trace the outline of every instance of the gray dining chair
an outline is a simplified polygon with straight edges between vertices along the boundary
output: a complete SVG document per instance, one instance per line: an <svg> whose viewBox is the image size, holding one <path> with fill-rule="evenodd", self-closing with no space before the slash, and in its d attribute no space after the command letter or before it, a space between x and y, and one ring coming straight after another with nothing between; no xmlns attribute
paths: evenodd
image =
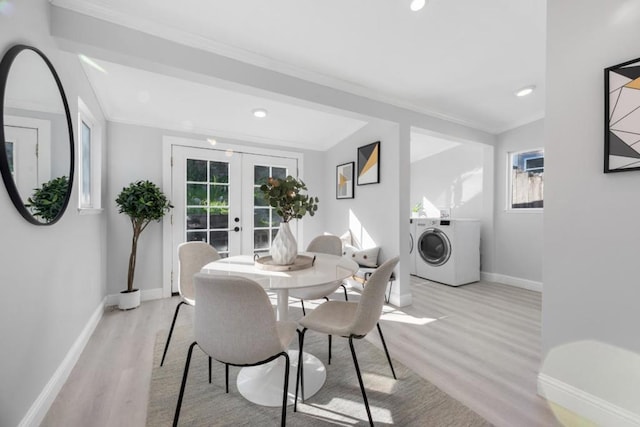
<svg viewBox="0 0 640 427"><path fill-rule="evenodd" d="M310 330L330 335L335 335L348 338L353 361L363 398L370 425L373 426L373 422L353 343L353 339L362 339L376 326L394 379L396 379L394 368L379 323L379 319L382 312L387 284L394 269L399 261L399 256L387 261L378 267L369 278L362 292L359 302L335 301L328 301L318 306L315 310L298 321L299 325L303 328L299 335L298 379L296 385L294 412L297 410L298 386L300 386L303 402L304 396L303 357L302 359L305 331Z"/></svg>
<svg viewBox="0 0 640 427"><path fill-rule="evenodd" d="M325 285L306 288L291 289L288 296L300 299L303 312L306 315L304 300L323 299L328 300L328 296L332 294L341 286L344 290L345 300L348 300L347 290L342 281L336 281ZM330 235L321 235L314 238L307 247L306 251L340 256L342 255L342 241L338 236Z"/></svg>
<svg viewBox="0 0 640 427"><path fill-rule="evenodd" d="M191 306L195 306L195 298L193 280L193 276L201 270L204 265L217 260L221 258L216 249L206 242L198 241L185 242L178 245L178 290L181 302L177 305L163 353L160 366L163 366L178 314L181 306L186 305Z"/></svg>
<svg viewBox="0 0 640 427"><path fill-rule="evenodd" d="M177 426L194 345L198 345L206 355L226 365L225 380L228 391L229 373L228 366L254 366L267 363L279 357L285 357L285 367L281 425L285 426L288 389L288 382L290 361L286 351L296 332L297 322L289 321L277 321L270 301L264 289L255 281L241 277L199 273L194 276L195 292L198 302L195 307L194 328L195 340L189 347L173 425Z"/></svg>

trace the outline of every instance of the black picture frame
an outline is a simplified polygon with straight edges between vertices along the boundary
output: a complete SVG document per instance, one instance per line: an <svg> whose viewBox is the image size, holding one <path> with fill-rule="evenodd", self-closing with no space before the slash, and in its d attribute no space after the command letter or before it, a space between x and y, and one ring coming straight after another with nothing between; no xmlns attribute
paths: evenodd
<svg viewBox="0 0 640 427"><path fill-rule="evenodd" d="M362 146L357 149L358 168L357 169L357 185L363 185L376 184L380 182L380 141L379 141Z"/></svg>
<svg viewBox="0 0 640 427"><path fill-rule="evenodd" d="M336 167L336 199L354 199L354 185L355 165L354 161L341 164Z"/></svg>
<svg viewBox="0 0 640 427"><path fill-rule="evenodd" d="M640 170L640 57L626 62L609 67L604 69L604 85L605 89L604 98L604 118L605 122L604 131L604 173L623 172L627 171Z"/></svg>

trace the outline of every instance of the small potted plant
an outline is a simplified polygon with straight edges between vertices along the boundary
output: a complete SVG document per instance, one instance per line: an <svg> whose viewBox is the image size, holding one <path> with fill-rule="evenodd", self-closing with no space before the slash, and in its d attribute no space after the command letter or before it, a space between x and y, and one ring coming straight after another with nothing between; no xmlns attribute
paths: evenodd
<svg viewBox="0 0 640 427"><path fill-rule="evenodd" d="M138 240L141 234L151 221L155 221L159 222L168 211L173 207L158 186L147 180L132 183L123 189L115 200L119 209L119 213L123 213L130 217L133 230L132 244L130 253L128 271L127 290L121 292L120 299L119 308L124 310L138 307L140 303L140 290L133 288L137 249Z"/></svg>
<svg viewBox="0 0 640 427"><path fill-rule="evenodd" d="M285 179L269 178L267 184L263 184L260 188L268 205L274 208L276 213L281 217L281 222L279 230L272 243L270 253L275 264L284 265L294 264L297 254L297 243L289 227L289 222L293 219L301 219L307 214L313 216L317 210L319 199L306 194L307 188L304 182L288 175Z"/></svg>
<svg viewBox="0 0 640 427"><path fill-rule="evenodd" d="M58 215L63 207L69 186L69 181L67 176L61 176L42 184L40 188L35 189L33 195L27 199L27 203L25 207L30 208L33 215L42 219L47 223L52 222Z"/></svg>

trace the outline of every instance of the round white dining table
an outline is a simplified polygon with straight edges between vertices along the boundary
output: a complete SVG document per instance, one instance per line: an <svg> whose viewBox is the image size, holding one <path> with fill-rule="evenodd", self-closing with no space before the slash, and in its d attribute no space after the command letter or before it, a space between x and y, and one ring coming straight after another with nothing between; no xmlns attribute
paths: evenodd
<svg viewBox="0 0 640 427"><path fill-rule="evenodd" d="M289 316L288 304L289 290L291 289L321 286L350 277L359 269L358 264L349 259L333 255L305 252L300 254L316 258L312 267L291 271L270 271L257 266L253 256L248 255L232 256L205 265L202 269L202 273L245 277L256 281L266 290L276 291L277 297L277 319L288 320ZM284 359L278 358L271 362L263 365L242 368L237 377L238 391L249 401L266 406L280 406L284 371ZM305 398L310 397L320 390L326 379L326 370L324 364L317 357L305 352L303 358L305 385ZM295 389L298 358L298 350L289 350L290 362L289 387L288 398L289 404L293 404Z"/></svg>

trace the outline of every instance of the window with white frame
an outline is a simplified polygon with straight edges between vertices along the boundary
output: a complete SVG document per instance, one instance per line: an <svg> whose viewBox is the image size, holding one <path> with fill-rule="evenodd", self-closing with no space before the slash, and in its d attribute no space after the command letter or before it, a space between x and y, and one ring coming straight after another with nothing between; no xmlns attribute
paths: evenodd
<svg viewBox="0 0 640 427"><path fill-rule="evenodd" d="M77 169L79 177L79 208L80 212L99 212L101 208L101 129L95 117L80 97L78 99L78 134L79 159Z"/></svg>
<svg viewBox="0 0 640 427"><path fill-rule="evenodd" d="M508 153L508 163L507 210L515 211L534 210L542 211L544 201L544 149L528 150Z"/></svg>

